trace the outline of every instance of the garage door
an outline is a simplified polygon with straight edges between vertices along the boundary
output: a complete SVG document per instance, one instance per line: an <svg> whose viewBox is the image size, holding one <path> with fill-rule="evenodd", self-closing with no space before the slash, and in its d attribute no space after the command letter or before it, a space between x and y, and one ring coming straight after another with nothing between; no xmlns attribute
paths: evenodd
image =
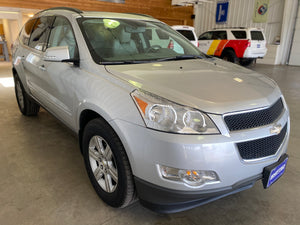
<svg viewBox="0 0 300 225"><path fill-rule="evenodd" d="M298 13L296 21L295 31L293 40L292 47L290 55L289 65L296 65L300 66L300 10L298 7Z"/></svg>

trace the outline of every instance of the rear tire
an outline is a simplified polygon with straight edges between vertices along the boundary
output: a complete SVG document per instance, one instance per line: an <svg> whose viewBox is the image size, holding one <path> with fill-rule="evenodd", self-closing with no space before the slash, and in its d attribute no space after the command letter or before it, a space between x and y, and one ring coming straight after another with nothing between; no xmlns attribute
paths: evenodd
<svg viewBox="0 0 300 225"><path fill-rule="evenodd" d="M29 97L25 91L25 90L20 80L17 75L14 76L15 86L15 93L19 109L23 115L28 116L37 116L38 112L39 112L40 106Z"/></svg>
<svg viewBox="0 0 300 225"><path fill-rule="evenodd" d="M97 194L104 202L113 207L122 208L131 204L135 199L135 191L133 177L128 159L124 148L120 140L117 135L113 130L103 119L98 118L90 121L84 129L82 143L84 160L86 169L91 182Z"/></svg>
<svg viewBox="0 0 300 225"><path fill-rule="evenodd" d="M234 51L230 49L229 49L227 50L226 50L222 53L221 58L226 61L232 62L233 63L237 63L238 60L237 59L236 55Z"/></svg>
<svg viewBox="0 0 300 225"><path fill-rule="evenodd" d="M251 65L254 61L256 59L242 59L241 58L240 63L242 66L247 66Z"/></svg>

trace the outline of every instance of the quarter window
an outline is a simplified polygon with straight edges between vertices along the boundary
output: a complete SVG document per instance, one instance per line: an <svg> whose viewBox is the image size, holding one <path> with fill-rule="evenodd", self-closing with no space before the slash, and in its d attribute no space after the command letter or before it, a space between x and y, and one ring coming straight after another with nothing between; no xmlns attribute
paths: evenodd
<svg viewBox="0 0 300 225"><path fill-rule="evenodd" d="M32 19L30 20L24 25L22 30L20 34L20 38L21 42L25 45L28 45L29 39L30 38L30 34L35 23L37 19Z"/></svg>

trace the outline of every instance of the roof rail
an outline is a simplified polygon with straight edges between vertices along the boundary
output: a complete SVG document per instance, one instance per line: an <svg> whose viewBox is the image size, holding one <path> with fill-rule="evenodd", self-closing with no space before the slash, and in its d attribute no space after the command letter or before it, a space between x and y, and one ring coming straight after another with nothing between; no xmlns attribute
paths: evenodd
<svg viewBox="0 0 300 225"><path fill-rule="evenodd" d="M81 13L82 13L84 12L76 8L66 7L54 7L52 8L46 9L38 12L37 14L39 14L46 11L55 10L66 10L70 11L75 12L81 15Z"/></svg>
<svg viewBox="0 0 300 225"><path fill-rule="evenodd" d="M218 27L216 28L217 27L213 28L214 30L219 29L248 29L245 27Z"/></svg>
<svg viewBox="0 0 300 225"><path fill-rule="evenodd" d="M151 16L146 14L134 13L124 13L126 14L135 15L142 16L150 18L155 18Z"/></svg>

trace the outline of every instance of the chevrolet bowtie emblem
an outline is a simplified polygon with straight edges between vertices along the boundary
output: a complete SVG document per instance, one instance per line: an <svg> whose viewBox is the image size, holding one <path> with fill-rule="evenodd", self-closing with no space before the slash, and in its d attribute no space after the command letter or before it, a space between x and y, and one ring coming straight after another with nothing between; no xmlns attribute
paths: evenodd
<svg viewBox="0 0 300 225"><path fill-rule="evenodd" d="M279 134L280 133L282 129L282 125L280 124L276 124L270 129L270 133L273 134Z"/></svg>

